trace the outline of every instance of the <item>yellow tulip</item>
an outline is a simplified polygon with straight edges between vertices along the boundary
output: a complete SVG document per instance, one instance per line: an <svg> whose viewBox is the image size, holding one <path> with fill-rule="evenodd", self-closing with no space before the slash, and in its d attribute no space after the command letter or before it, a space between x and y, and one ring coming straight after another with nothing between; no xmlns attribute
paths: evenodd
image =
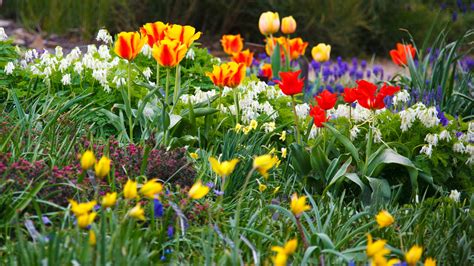
<svg viewBox="0 0 474 266"><path fill-rule="evenodd" d="M140 189L140 193L144 195L146 197L151 199L156 197L157 194L161 192L163 188L162 184L158 183L157 180L158 179L153 179L144 184Z"/></svg>
<svg viewBox="0 0 474 266"><path fill-rule="evenodd" d="M295 20L292 16L290 16L282 18L281 26L281 30L283 34L291 34L295 32L297 25L297 24Z"/></svg>
<svg viewBox="0 0 474 266"><path fill-rule="evenodd" d="M78 216L77 217L77 223L80 228L87 228L94 220L97 214L96 212L92 212L90 213L86 213L82 215Z"/></svg>
<svg viewBox="0 0 474 266"><path fill-rule="evenodd" d="M152 47L155 43L160 41L164 39L166 35L167 34L165 34L168 28L168 24L166 24L160 21L156 21L158 22L151 23L147 23L140 28L140 33L141 31L142 35L147 36L147 41L149 46Z"/></svg>
<svg viewBox="0 0 474 266"><path fill-rule="evenodd" d="M130 179L129 178L123 190L125 200L126 199L133 199L137 197L137 182Z"/></svg>
<svg viewBox="0 0 474 266"><path fill-rule="evenodd" d="M264 178L268 178L268 170L269 170L276 165L278 161L277 157L270 154L265 154L267 155L263 155L255 157L253 162L253 166Z"/></svg>
<svg viewBox="0 0 474 266"><path fill-rule="evenodd" d="M330 55L331 47L332 46L321 43L314 47L313 46L311 53L314 60L318 62L325 62L329 60L330 59Z"/></svg>
<svg viewBox="0 0 474 266"><path fill-rule="evenodd" d="M197 181L190 189L187 195L193 199L200 199L207 195L210 190L209 186L203 185L201 181Z"/></svg>
<svg viewBox="0 0 474 266"><path fill-rule="evenodd" d="M436 260L430 257L429 257L425 260L424 265L425 266L436 266Z"/></svg>
<svg viewBox="0 0 474 266"><path fill-rule="evenodd" d="M390 259L386 264L386 266L391 266L398 265L402 262L398 259ZM382 264L383 266L383 263Z"/></svg>
<svg viewBox="0 0 474 266"><path fill-rule="evenodd" d="M128 215L133 218L141 220L145 220L144 211L145 210L141 207L140 203L136 203L138 204L130 210L129 209Z"/></svg>
<svg viewBox="0 0 474 266"><path fill-rule="evenodd" d="M288 257L285 253L279 252L273 258L272 256L272 260L274 264L274 266L285 266L287 265L287 261Z"/></svg>
<svg viewBox="0 0 474 266"><path fill-rule="evenodd" d="M85 170L90 169L95 164L96 160L95 156L93 152L89 150L88 150L84 152L81 157L80 162L82 169Z"/></svg>
<svg viewBox="0 0 474 266"><path fill-rule="evenodd" d="M114 193L107 193L105 194L107 195L103 196L101 204L103 208L108 208L114 206L116 204L117 196L117 192L112 192Z"/></svg>
<svg viewBox="0 0 474 266"><path fill-rule="evenodd" d="M279 31L280 25L279 14L276 12L271 12L270 11L262 13L259 19L259 28L260 32L264 35L274 34L275 33Z"/></svg>
<svg viewBox="0 0 474 266"><path fill-rule="evenodd" d="M377 260L381 258L385 258L382 256L384 256L390 252L389 250L385 248L386 240L378 240L374 242L373 243L372 236L369 234L367 235L368 239L366 251L367 256L370 258Z"/></svg>
<svg viewBox="0 0 474 266"><path fill-rule="evenodd" d="M89 245L94 246L96 245L96 235L94 231L92 230L90 230L89 233L89 241L88 239Z"/></svg>
<svg viewBox="0 0 474 266"><path fill-rule="evenodd" d="M416 263L420 260L423 250L423 249L421 246L415 245L410 248L410 249L405 255L405 259L408 265L413 266L411 265L416 265Z"/></svg>
<svg viewBox="0 0 474 266"><path fill-rule="evenodd" d="M376 221L378 224L380 228L386 227L391 225L394 221L394 217L387 211L385 210L381 210L375 217Z"/></svg>
<svg viewBox="0 0 474 266"><path fill-rule="evenodd" d="M110 171L110 168L111 160L105 156L102 156L100 160L95 164L95 175L100 178L102 178L108 175Z"/></svg>
<svg viewBox="0 0 474 266"><path fill-rule="evenodd" d="M201 35L201 32L196 32L196 30L194 27L186 25L187 26L177 25L179 24L175 24L168 26L167 30L165 33L166 37L171 40L176 40L185 45L186 45L186 48L189 48L195 40L199 39Z"/></svg>
<svg viewBox="0 0 474 266"><path fill-rule="evenodd" d="M234 170L236 165L239 161L238 159L234 159L227 161L220 162L215 158L210 156L209 160L212 170L218 175L222 177L226 177L230 175Z"/></svg>
<svg viewBox="0 0 474 266"><path fill-rule="evenodd" d="M190 155L190 157L194 159L195 160L196 160L200 157L199 156L197 153L191 152Z"/></svg>
<svg viewBox="0 0 474 266"><path fill-rule="evenodd" d="M298 197L297 193L294 193L291 198L291 205L290 203L291 210L295 216L297 216L301 215L304 211L311 210L311 206L306 204L306 198L308 197L304 196Z"/></svg>
<svg viewBox="0 0 474 266"><path fill-rule="evenodd" d="M71 205L71 210L76 216L80 216L88 213L97 205L97 201L92 201L84 203L79 203L74 200L70 199L69 201Z"/></svg>
<svg viewBox="0 0 474 266"><path fill-rule="evenodd" d="M274 265L286 265L287 260L288 256L293 254L296 250L297 246L297 239L292 239L285 243L284 247L278 246L274 246L270 249L273 251L278 253L276 255L273 259Z"/></svg>

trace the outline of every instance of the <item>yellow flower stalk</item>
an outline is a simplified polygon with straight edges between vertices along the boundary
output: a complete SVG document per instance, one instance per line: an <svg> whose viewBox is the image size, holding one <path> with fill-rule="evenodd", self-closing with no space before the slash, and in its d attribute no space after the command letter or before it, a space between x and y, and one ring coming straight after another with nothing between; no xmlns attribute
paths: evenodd
<svg viewBox="0 0 474 266"><path fill-rule="evenodd" d="M106 195L102 197L102 201L101 204L103 208L109 208L115 205L116 204L117 196L117 192L112 192L114 193L106 193Z"/></svg>
<svg viewBox="0 0 474 266"><path fill-rule="evenodd" d="M157 179L152 179L143 185L140 189L140 193L146 197L152 199L152 198L156 198L156 195L161 192L163 188L162 184L158 183Z"/></svg>
<svg viewBox="0 0 474 266"><path fill-rule="evenodd" d="M126 199L133 199L137 197L137 182L130 179L129 178L123 190L125 200Z"/></svg>
<svg viewBox="0 0 474 266"><path fill-rule="evenodd" d="M298 217L299 216L305 211L310 210L311 210L311 206L306 204L306 201L307 197L305 196L298 197L297 193L294 193L291 198L291 200L290 207L293 214Z"/></svg>
<svg viewBox="0 0 474 266"><path fill-rule="evenodd" d="M95 164L96 160L95 156L93 152L89 150L86 150L82 155L80 160L81 168L84 170L90 169Z"/></svg>
<svg viewBox="0 0 474 266"><path fill-rule="evenodd" d="M74 200L70 199L69 202L71 205L71 210L74 214L76 216L80 216L88 213L97 205L97 201L92 201L84 203L79 203Z"/></svg>
<svg viewBox="0 0 474 266"><path fill-rule="evenodd" d="M416 264L420 259L423 252L423 248L421 246L415 245L410 248L410 249L405 255L405 259L408 265L411 266L416 265Z"/></svg>
<svg viewBox="0 0 474 266"><path fill-rule="evenodd" d="M110 171L110 168L111 160L105 156L102 156L100 160L95 164L95 175L100 178L102 178L108 175Z"/></svg>
<svg viewBox="0 0 474 266"><path fill-rule="evenodd" d="M191 188L188 193L188 196L193 199L200 199L207 195L210 190L209 186L203 185L201 181L197 181Z"/></svg>
<svg viewBox="0 0 474 266"><path fill-rule="evenodd" d="M212 170L218 175L222 177L226 177L230 175L234 170L236 165L239 161L238 159L234 159L227 161L220 162L215 158L210 156L209 160Z"/></svg>
<svg viewBox="0 0 474 266"><path fill-rule="evenodd" d="M96 212L90 212L92 213L88 213L78 216L77 217L77 225L81 228L87 228L94 220L97 214Z"/></svg>
<svg viewBox="0 0 474 266"><path fill-rule="evenodd" d="M376 221L379 226L379 228L381 228L389 226L394 222L394 218L388 211L384 210L381 210L375 217Z"/></svg>
<svg viewBox="0 0 474 266"><path fill-rule="evenodd" d="M276 165L278 161L277 157L270 154L265 154L267 155L263 155L255 157L253 163L253 168L257 170L264 178L268 178L268 175L269 177L268 171Z"/></svg>
<svg viewBox="0 0 474 266"><path fill-rule="evenodd" d="M139 202L137 205L130 210L129 209L128 215L133 218L141 220L145 220L144 211L144 210L141 206Z"/></svg>

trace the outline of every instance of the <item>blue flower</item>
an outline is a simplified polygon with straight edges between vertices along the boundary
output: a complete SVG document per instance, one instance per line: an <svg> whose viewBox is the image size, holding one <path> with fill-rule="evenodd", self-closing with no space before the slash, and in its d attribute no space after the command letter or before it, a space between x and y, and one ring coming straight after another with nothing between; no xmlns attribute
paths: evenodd
<svg viewBox="0 0 474 266"><path fill-rule="evenodd" d="M163 206L161 202L157 199L155 199L153 200L154 204L154 218L159 218L163 216L164 212Z"/></svg>
<svg viewBox="0 0 474 266"><path fill-rule="evenodd" d="M167 232L167 236L170 238L172 238L174 234L174 228L171 224L170 226L168 226Z"/></svg>

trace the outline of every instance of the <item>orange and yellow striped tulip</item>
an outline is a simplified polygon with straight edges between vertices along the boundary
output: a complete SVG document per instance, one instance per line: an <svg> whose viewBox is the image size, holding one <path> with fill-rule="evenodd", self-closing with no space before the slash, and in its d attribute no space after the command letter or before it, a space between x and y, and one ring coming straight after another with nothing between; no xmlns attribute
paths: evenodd
<svg viewBox="0 0 474 266"><path fill-rule="evenodd" d="M276 38L271 38L267 39L267 42L265 46L265 50L267 54L267 55L272 56L274 48L276 47L277 43L279 44L280 48L281 57L284 58L285 51L287 46L288 46L288 41L286 37L278 37Z"/></svg>
<svg viewBox="0 0 474 266"><path fill-rule="evenodd" d="M241 52L243 48L243 40L239 34L236 35L223 35L221 41L221 43L225 53L231 55Z"/></svg>
<svg viewBox="0 0 474 266"><path fill-rule="evenodd" d="M176 40L169 40L165 39L157 43L155 43L152 49L152 55L158 63L160 65L166 67L174 67L178 65L186 55L187 49L186 45L183 44Z"/></svg>
<svg viewBox="0 0 474 266"><path fill-rule="evenodd" d="M305 54L305 51L308 45L308 43L303 41L301 38L294 38L288 40L288 45L290 53L290 55L289 53L291 59L296 59L301 56Z"/></svg>
<svg viewBox="0 0 474 266"><path fill-rule="evenodd" d="M120 32L114 46L114 51L118 56L122 58L130 61L134 59L142 49L144 45L147 41L147 37L137 32Z"/></svg>
<svg viewBox="0 0 474 266"><path fill-rule="evenodd" d="M246 65L248 67L250 67L253 61L253 59L254 53L252 52L248 49L245 50L234 54L233 53L232 60L237 63L242 63Z"/></svg>
<svg viewBox="0 0 474 266"><path fill-rule="evenodd" d="M140 28L140 33L141 31L142 35L147 36L147 41L149 46L152 47L155 43L165 39L165 34L167 30L168 26L169 25L159 21L156 22L152 23L147 23Z"/></svg>
<svg viewBox="0 0 474 266"><path fill-rule="evenodd" d="M200 38L201 34L201 32L196 32L196 30L194 27L186 25L187 26L177 25L179 24L174 24L169 26L168 25L168 30L166 32L166 37L171 40L176 40L183 44L188 48L191 46L194 41Z"/></svg>
<svg viewBox="0 0 474 266"><path fill-rule="evenodd" d="M212 81L215 85L221 88L225 86L233 88L237 86L241 83L244 78L246 73L246 69L245 65L241 63L229 62L230 63L225 63L219 66L213 65L213 72L206 72L206 74Z"/></svg>

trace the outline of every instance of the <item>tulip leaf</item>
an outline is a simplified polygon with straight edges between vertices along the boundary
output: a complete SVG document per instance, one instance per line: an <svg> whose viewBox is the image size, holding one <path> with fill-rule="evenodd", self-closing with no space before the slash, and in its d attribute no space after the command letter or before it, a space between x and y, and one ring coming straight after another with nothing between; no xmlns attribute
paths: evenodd
<svg viewBox="0 0 474 266"><path fill-rule="evenodd" d="M296 143L291 143L290 148L292 156L292 165L298 173L302 176L306 176L311 170L311 166L309 153L306 151L304 147Z"/></svg>
<svg viewBox="0 0 474 266"><path fill-rule="evenodd" d="M333 127L328 123L325 123L324 126L330 130L339 141L343 144L346 149L352 156L355 160L358 165L360 164L360 160L358 150L352 143L349 138L348 138L341 134L338 130Z"/></svg>
<svg viewBox="0 0 474 266"><path fill-rule="evenodd" d="M335 247L335 246L330 238L327 234L323 233L316 233L316 234L319 238L321 241L323 245L322 246L327 249L334 249Z"/></svg>
<svg viewBox="0 0 474 266"><path fill-rule="evenodd" d="M391 196L391 191L390 186L387 180L375 178L367 177L367 179L369 182L371 189L372 187L372 192L371 199L374 204L385 202L389 200Z"/></svg>
<svg viewBox="0 0 474 266"><path fill-rule="evenodd" d="M279 44L277 43L273 51L273 53L271 56L271 62L272 72L274 77L278 77L281 67L281 60L280 51L281 49ZM272 41L271 39L270 41Z"/></svg>
<svg viewBox="0 0 474 266"><path fill-rule="evenodd" d="M199 117L213 114L219 111L218 109L210 107L203 107L199 108L195 108L193 109L194 115L195 117ZM189 109L186 109L181 112L182 117L183 116L187 116L189 113Z"/></svg>
<svg viewBox="0 0 474 266"><path fill-rule="evenodd" d="M307 248L304 254L304 256L301 262L301 265L307 265L310 258L313 252L320 250L319 246L315 245L317 246L311 246ZM319 253L318 251L317 254Z"/></svg>
<svg viewBox="0 0 474 266"><path fill-rule="evenodd" d="M341 177L345 176L346 173L349 166L352 161L352 157L348 157L350 158L341 166L339 166L339 158L333 160L335 169L337 170L333 175L332 171L326 174L326 180L330 180L330 182L326 187L323 193L324 196L326 193L332 185L338 181ZM331 168L328 168L328 172L329 170ZM339 168L335 168L337 167L339 167Z"/></svg>

